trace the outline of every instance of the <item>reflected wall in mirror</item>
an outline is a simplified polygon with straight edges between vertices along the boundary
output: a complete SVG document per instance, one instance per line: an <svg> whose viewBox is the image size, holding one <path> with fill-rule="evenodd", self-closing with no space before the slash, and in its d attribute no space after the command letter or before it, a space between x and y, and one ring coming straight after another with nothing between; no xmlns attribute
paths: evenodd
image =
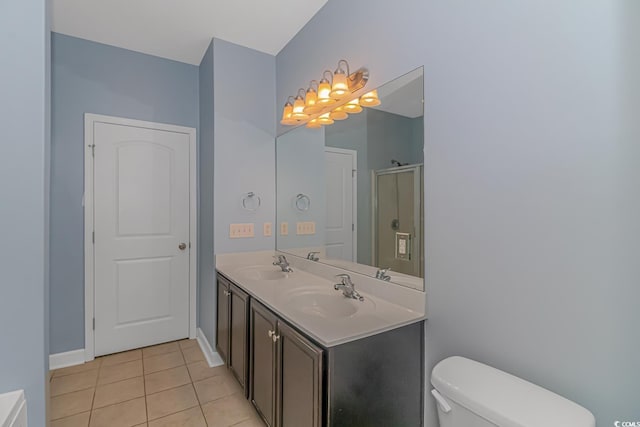
<svg viewBox="0 0 640 427"><path fill-rule="evenodd" d="M423 181L424 130L423 119L423 69L419 68L376 89L382 104L374 107L365 107L362 112L320 129L296 128L277 138L277 249L290 254L305 257L409 287L424 290Z"/></svg>

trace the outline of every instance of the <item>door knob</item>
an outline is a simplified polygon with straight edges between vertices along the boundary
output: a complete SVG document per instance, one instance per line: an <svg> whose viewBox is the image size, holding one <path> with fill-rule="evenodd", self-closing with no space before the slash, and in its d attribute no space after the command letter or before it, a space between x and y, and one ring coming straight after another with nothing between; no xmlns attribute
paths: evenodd
<svg viewBox="0 0 640 427"><path fill-rule="evenodd" d="M185 250L187 246L185 243L180 243L178 246L179 249L181 250Z"/></svg>

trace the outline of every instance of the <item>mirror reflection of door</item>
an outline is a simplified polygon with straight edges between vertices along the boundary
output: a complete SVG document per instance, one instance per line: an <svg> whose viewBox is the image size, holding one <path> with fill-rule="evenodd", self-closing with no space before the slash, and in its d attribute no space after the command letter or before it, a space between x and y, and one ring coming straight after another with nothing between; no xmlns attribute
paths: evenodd
<svg viewBox="0 0 640 427"><path fill-rule="evenodd" d="M356 178L357 152L352 150L325 147L326 183L326 223L325 238L326 256L329 258L356 262L357 258L357 246L355 242L356 223L357 219L354 200L357 200L356 189Z"/></svg>

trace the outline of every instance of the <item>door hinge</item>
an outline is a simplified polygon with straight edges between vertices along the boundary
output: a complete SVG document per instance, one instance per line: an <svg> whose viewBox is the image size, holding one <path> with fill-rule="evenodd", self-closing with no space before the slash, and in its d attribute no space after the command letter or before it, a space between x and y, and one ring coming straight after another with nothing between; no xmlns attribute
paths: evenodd
<svg viewBox="0 0 640 427"><path fill-rule="evenodd" d="M92 157L95 157L95 144L88 145L89 149L90 147L92 151Z"/></svg>
<svg viewBox="0 0 640 427"><path fill-rule="evenodd" d="M95 318L93 318L93 322L92 325L94 332L95 330Z"/></svg>
<svg viewBox="0 0 640 427"><path fill-rule="evenodd" d="M189 249L191 249L191 242L189 242Z"/></svg>
<svg viewBox="0 0 640 427"><path fill-rule="evenodd" d="M352 177L356 177L357 171L357 169L352 169Z"/></svg>
<svg viewBox="0 0 640 427"><path fill-rule="evenodd" d="M355 226L352 222L352 231L355 231Z"/></svg>
<svg viewBox="0 0 640 427"><path fill-rule="evenodd" d="M92 234L92 243L95 244L95 231L93 231Z"/></svg>

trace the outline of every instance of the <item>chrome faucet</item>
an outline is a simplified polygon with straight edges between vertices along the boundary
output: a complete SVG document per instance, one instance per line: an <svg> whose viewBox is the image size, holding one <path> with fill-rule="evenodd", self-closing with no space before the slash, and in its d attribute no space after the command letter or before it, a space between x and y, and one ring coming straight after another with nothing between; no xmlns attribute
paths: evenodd
<svg viewBox="0 0 640 427"><path fill-rule="evenodd" d="M391 277L391 276L386 273L392 269L388 268L385 268L383 269L378 269L375 276L378 279L385 281L390 281Z"/></svg>
<svg viewBox="0 0 640 427"><path fill-rule="evenodd" d="M277 258L277 261L274 261L273 264L275 266L279 266L283 272L293 272L293 270L290 266L285 256L283 255L274 256L274 258Z"/></svg>
<svg viewBox="0 0 640 427"><path fill-rule="evenodd" d="M334 287L335 290L341 290L346 298L356 299L363 302L364 298L355 290L355 286L348 274L340 274L335 277L341 278L341 284L335 284Z"/></svg>
<svg viewBox="0 0 640 427"><path fill-rule="evenodd" d="M321 253L318 251L313 251L308 253L306 259L308 260L315 261L319 261L319 256L317 255Z"/></svg>

